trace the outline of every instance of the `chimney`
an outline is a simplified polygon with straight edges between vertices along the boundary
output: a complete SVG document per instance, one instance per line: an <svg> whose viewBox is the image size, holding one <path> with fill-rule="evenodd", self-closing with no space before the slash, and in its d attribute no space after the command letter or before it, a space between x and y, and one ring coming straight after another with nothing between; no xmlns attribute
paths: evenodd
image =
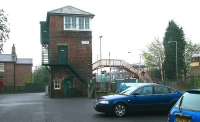
<svg viewBox="0 0 200 122"><path fill-rule="evenodd" d="M13 43L12 50L12 59L15 63L16 62L17 58L15 46Z"/></svg>

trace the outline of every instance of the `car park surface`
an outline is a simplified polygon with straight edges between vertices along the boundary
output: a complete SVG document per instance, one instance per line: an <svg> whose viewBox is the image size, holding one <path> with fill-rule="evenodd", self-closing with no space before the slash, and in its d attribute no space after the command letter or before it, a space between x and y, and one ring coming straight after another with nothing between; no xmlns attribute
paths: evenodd
<svg viewBox="0 0 200 122"><path fill-rule="evenodd" d="M54 99L49 98L43 93L27 93L25 94L18 94L0 95L0 122L134 122L150 122L148 121L157 122L166 122L167 120L167 115L166 113L162 114L155 113L133 114L127 116L123 118L116 118L116 117L97 112L93 109L92 105L95 103L95 99L81 98L52 98Z"/></svg>

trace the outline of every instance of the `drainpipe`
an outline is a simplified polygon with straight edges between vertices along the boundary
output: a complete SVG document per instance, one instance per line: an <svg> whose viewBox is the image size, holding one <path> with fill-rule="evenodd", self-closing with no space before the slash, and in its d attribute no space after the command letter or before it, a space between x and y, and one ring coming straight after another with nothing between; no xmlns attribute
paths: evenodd
<svg viewBox="0 0 200 122"><path fill-rule="evenodd" d="M12 58L13 63L14 61L14 70L13 68L14 72L13 79L14 80L13 83L14 81L13 88L14 86L14 90L15 92L16 84L16 70L15 72L16 68L17 57L16 52L15 45L13 43L12 50L12 54L11 52Z"/></svg>
<svg viewBox="0 0 200 122"><path fill-rule="evenodd" d="M16 70L15 65L16 67L16 62L14 62L14 80L13 78L14 82L14 91L15 93L16 85Z"/></svg>

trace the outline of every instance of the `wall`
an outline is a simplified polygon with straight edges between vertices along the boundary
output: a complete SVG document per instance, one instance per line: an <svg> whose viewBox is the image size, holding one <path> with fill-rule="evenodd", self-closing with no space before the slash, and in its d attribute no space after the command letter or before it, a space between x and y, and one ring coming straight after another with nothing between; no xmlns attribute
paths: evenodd
<svg viewBox="0 0 200 122"><path fill-rule="evenodd" d="M16 73L16 85L19 86L24 86L25 84L25 83L33 81L32 80L32 65L26 64L16 64L15 71L16 71L15 75Z"/></svg>
<svg viewBox="0 0 200 122"><path fill-rule="evenodd" d="M14 63L5 63L4 69L5 69L4 76L4 80L5 82L4 81L5 84L3 85L8 86L14 86Z"/></svg>

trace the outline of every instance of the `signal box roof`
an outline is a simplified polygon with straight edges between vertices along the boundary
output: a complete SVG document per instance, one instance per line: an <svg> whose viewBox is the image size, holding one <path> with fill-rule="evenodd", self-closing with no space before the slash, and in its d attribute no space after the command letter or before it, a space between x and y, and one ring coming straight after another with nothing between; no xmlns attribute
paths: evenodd
<svg viewBox="0 0 200 122"><path fill-rule="evenodd" d="M94 14L81 10L72 6L64 6L66 7L59 8L48 12L48 14L53 15L72 15L87 16L94 17Z"/></svg>

